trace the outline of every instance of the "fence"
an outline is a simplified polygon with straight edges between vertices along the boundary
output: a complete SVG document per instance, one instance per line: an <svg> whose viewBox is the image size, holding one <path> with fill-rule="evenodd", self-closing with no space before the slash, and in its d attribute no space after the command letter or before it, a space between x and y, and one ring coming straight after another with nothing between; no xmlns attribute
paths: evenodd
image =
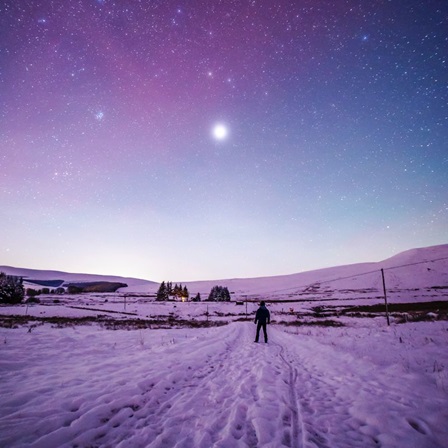
<svg viewBox="0 0 448 448"><path fill-rule="evenodd" d="M343 276L320 280L315 280L310 283L299 285L298 284L284 288L265 291L261 294L250 294L243 297L245 301L272 300L284 302L303 302L317 299L332 301L337 301L346 294L357 292L364 294L364 299L384 300L384 308L388 325L390 325L388 305L389 296L401 298L403 294L409 295L412 291L417 296L421 296L426 299L436 295L448 298L448 266L440 262L448 260L448 256L432 259L386 267L379 267L373 270ZM357 279L371 275L371 280L363 282L364 287L356 289L347 289L346 285L342 288L321 288L326 285L335 285L339 282ZM386 278L388 272L407 269L401 278L398 276ZM426 270L417 272L408 268L426 264ZM440 282L444 284L431 284L430 280L424 276L432 271L431 276L435 282ZM398 288L403 282L407 288ZM409 285L420 285L420 287L409 287ZM438 262L437 269L433 268Z"/></svg>

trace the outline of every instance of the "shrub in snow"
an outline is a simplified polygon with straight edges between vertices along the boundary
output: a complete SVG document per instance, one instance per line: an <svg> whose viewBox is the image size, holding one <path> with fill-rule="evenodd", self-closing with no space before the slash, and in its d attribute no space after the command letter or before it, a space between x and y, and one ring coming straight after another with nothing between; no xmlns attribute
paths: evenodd
<svg viewBox="0 0 448 448"><path fill-rule="evenodd" d="M19 277L11 276L7 276L3 271L0 275L0 303L13 303L11 304L19 303L23 300L24 296L23 279Z"/></svg>
<svg viewBox="0 0 448 448"><path fill-rule="evenodd" d="M30 297L34 297L40 294L41 292L32 288L27 288L26 291L26 295Z"/></svg>
<svg viewBox="0 0 448 448"><path fill-rule="evenodd" d="M82 293L82 288L74 285L69 285L67 288L67 293L70 294L78 294Z"/></svg>

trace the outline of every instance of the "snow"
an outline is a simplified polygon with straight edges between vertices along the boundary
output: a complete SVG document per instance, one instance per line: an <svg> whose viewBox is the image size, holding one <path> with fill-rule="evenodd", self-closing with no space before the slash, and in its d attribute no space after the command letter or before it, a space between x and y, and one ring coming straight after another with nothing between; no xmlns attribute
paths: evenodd
<svg viewBox="0 0 448 448"><path fill-rule="evenodd" d="M329 298L353 298L353 292L357 291L357 296L372 301L383 294L381 269L385 270L386 284L391 300L435 300L434 297L440 296L446 299L448 289L436 289L448 286L448 244L408 250L383 261L340 266L280 276L243 279L245 278L199 281L178 281L173 283L181 283L186 286L193 297L199 292L203 298L207 298L212 286L227 286L234 300L265 298L271 300ZM31 279L50 280L62 279L66 282L83 282L102 281L127 283L128 287L118 290L123 293L155 294L160 283L140 279L84 274L74 274L57 271L43 271L0 266L0 272ZM415 289L420 289L416 294ZM36 288L36 284L30 286Z"/></svg>
<svg viewBox="0 0 448 448"><path fill-rule="evenodd" d="M377 447L390 448L447 448L448 442L448 321L441 320L446 312L435 307L423 311L426 321L398 324L400 315L392 315L389 327L382 312L373 317L355 317L339 312L345 306L384 303L380 267L384 267L390 303L446 301L448 290L448 245L405 252L383 262L339 267L281 277L192 283L187 285L191 295L199 291L206 296L213 285L228 286L234 299L267 299L272 319L268 327L269 343L254 343L255 327L252 319L259 303L247 301L243 306L232 303L155 302L147 295L158 287L137 279L125 292L70 295L40 295L41 304L0 306L0 322L17 321L13 328L0 327L0 447L270 447L321 448ZM82 274L59 275L35 271L32 278L91 281ZM329 314L316 315L316 307L340 307ZM100 281L122 281L121 278L100 276ZM323 327L315 324L334 323L341 327ZM276 301L284 298L297 300L291 303Z"/></svg>
<svg viewBox="0 0 448 448"><path fill-rule="evenodd" d="M96 325L80 325L58 329L46 324L31 328L0 329L1 353L0 369L1 373L0 446L17 447L127 446L140 447L256 447L445 447L448 439L448 353L448 321L409 323L387 327L383 319L352 319L348 326L337 328L268 326L270 342L253 344L255 325L251 322L234 322L226 326L200 329L121 330L111 331Z"/></svg>

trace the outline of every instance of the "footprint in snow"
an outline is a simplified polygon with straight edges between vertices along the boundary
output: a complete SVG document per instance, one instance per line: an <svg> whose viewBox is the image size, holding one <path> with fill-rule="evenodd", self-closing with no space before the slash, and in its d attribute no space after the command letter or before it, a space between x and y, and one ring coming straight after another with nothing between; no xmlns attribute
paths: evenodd
<svg viewBox="0 0 448 448"><path fill-rule="evenodd" d="M429 434L431 431L427 424L423 421L419 419L410 418L406 418L406 420L413 429L422 434L425 435Z"/></svg>

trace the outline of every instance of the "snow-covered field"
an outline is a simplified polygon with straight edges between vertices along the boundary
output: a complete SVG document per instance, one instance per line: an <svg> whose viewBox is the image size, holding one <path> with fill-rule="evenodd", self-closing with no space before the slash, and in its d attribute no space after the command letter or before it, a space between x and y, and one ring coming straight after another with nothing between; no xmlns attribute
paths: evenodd
<svg viewBox="0 0 448 448"><path fill-rule="evenodd" d="M40 295L41 304L0 306L0 447L270 447L343 448L347 447L448 448L448 325L447 314L448 274L448 245L402 253L384 262L341 267L282 277L189 283L190 294L205 293L212 284L228 285L238 303L154 302L153 294L158 285L136 279L126 279L131 286L114 294ZM256 297L267 299L272 318L269 343L254 344L255 328L252 320L257 307ZM379 266L385 269L390 306L404 305L407 309L393 309L388 327L382 307L362 309L364 305L384 304ZM55 272L27 271L28 278L88 281L93 277ZM8 274L24 275L22 269L9 268ZM99 281L122 281L99 275ZM291 298L295 302L279 302Z"/></svg>
<svg viewBox="0 0 448 448"><path fill-rule="evenodd" d="M270 340L268 344L253 342L255 325L251 322L236 322L220 327L195 329L121 330L111 331L94 324L57 328L47 323L36 327L21 326L15 329L1 328L0 447L278 447L447 447L448 436L448 321L441 321L386 325L384 319L347 319L347 326L338 328L269 326Z"/></svg>
<svg viewBox="0 0 448 448"><path fill-rule="evenodd" d="M176 281L187 287L192 298L199 292L204 300L207 296L214 285L228 286L233 300L257 299L264 298L270 300L321 300L362 299L373 303L383 296L381 269L384 269L386 286L390 300L403 301L437 300L437 296L448 299L448 244L436 246L409 250L382 261L340 266L288 275L247 279L243 278L187 282ZM75 274L56 271L46 271L0 266L0 271L10 275L22 276L26 280L62 280L67 283L102 281L127 283L128 287L119 289L120 292L129 294L138 293L154 295L160 283L140 279L82 274ZM25 285L36 288L36 284L30 283Z"/></svg>

